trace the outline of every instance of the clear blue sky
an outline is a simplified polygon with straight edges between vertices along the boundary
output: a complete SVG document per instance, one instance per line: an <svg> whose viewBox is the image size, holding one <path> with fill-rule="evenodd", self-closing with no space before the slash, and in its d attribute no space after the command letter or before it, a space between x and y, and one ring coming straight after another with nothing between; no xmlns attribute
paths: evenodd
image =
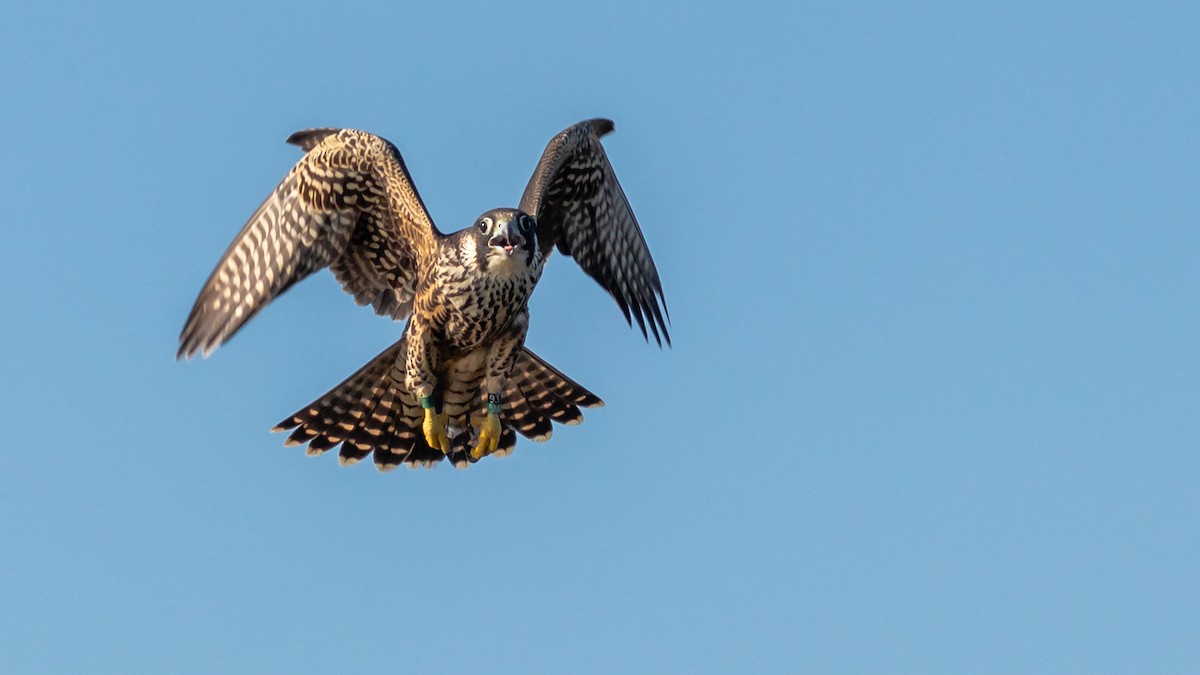
<svg viewBox="0 0 1200 675"><path fill-rule="evenodd" d="M1200 196L1200 11L1195 3L780 3L277 3L116 4L14 4L0 23L3 218L0 227L0 401L6 438L0 476L0 672L920 672L1200 672ZM454 231L488 208L515 205L544 143L563 126L598 115L618 122L606 145L663 275L676 347L659 351L626 327L616 306L571 263L555 258L535 297L529 345L609 402L545 444L521 443L513 456L469 468L383 474L283 447L267 427L334 384L397 337L400 327L355 306L326 272L295 288L207 361L175 363L176 337L198 289L247 216L300 155L282 139L305 126L355 126L397 143L437 223Z"/></svg>

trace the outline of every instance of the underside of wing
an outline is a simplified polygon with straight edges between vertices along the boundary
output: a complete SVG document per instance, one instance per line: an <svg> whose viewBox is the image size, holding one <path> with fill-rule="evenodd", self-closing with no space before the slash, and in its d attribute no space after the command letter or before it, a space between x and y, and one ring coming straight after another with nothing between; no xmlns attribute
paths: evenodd
<svg viewBox="0 0 1200 675"><path fill-rule="evenodd" d="M572 126L556 135L547 146L521 198L520 209L536 218L538 240L543 253L547 255L556 247L563 254L571 257L616 300L628 322L636 321L644 336L649 339L648 329L658 344L671 343L667 327L669 317L658 273L639 226L600 141L600 137L614 129L611 119L593 119Z"/></svg>
<svg viewBox="0 0 1200 675"><path fill-rule="evenodd" d="M179 358L210 353L233 335L261 309L299 280L326 266L360 305L372 305L378 313L401 319L410 312L419 263L432 249L436 231L396 148L386 140L362 131L320 129L298 132L288 140L309 151L258 208L224 254L198 296L180 336Z"/></svg>

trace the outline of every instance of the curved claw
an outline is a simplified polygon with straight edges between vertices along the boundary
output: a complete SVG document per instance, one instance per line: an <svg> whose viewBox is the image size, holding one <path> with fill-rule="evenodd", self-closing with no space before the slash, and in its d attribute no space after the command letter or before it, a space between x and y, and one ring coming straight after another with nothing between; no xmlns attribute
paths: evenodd
<svg viewBox="0 0 1200 675"><path fill-rule="evenodd" d="M437 413L431 408L426 408L423 426L423 430L427 443L434 449L440 450L447 455L451 450L450 443L447 432L447 415L443 413Z"/></svg>
<svg viewBox="0 0 1200 675"><path fill-rule="evenodd" d="M502 430L498 414L487 414L479 427L478 443L471 451L470 455L472 460L476 461L496 451L498 446Z"/></svg>

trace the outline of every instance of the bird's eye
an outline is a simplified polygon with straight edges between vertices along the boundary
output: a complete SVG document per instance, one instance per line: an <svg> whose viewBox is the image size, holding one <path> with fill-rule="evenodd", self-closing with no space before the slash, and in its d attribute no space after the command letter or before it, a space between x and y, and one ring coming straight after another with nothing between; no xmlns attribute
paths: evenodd
<svg viewBox="0 0 1200 675"><path fill-rule="evenodd" d="M481 232L485 233L489 230L491 226L493 221L490 217L485 217L480 219L478 226Z"/></svg>
<svg viewBox="0 0 1200 675"><path fill-rule="evenodd" d="M520 218L520 224L521 230L527 232L533 228L534 220L530 217L523 214Z"/></svg>

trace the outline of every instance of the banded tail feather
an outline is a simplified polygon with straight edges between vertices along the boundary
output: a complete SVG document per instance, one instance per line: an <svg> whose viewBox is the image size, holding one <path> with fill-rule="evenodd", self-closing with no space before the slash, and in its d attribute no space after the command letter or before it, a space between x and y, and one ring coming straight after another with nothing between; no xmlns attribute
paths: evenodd
<svg viewBox="0 0 1200 675"><path fill-rule="evenodd" d="M422 431L423 412L415 396L404 387L403 364L406 342L404 338L388 348L328 392L279 423L271 431L292 431L284 445L306 445L308 455L318 455L339 446L339 464L352 465L372 454L377 468L386 472L401 465L431 467L443 458L443 453L429 446ZM553 422L571 425L583 422L580 407L601 407L604 401L524 347L506 384L501 414L502 433L496 455L507 456L515 447L517 433L537 442L550 438ZM475 442L471 417L480 413L486 398L479 373L468 370L462 374L473 379L464 385L475 388L474 404L446 406L452 431L450 461L458 468L470 464L469 453Z"/></svg>

